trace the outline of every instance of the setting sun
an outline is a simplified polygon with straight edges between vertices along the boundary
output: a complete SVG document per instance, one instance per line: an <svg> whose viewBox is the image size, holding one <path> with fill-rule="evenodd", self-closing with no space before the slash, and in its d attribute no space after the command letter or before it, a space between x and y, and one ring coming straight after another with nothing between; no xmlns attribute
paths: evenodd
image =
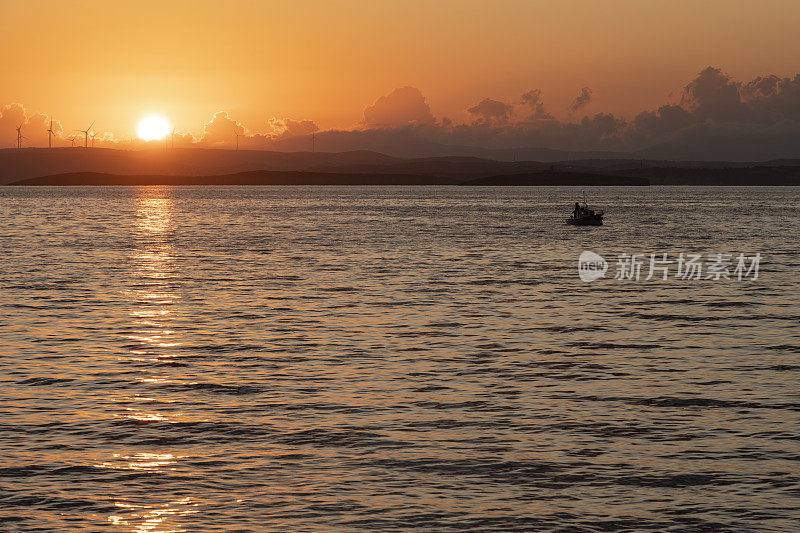
<svg viewBox="0 0 800 533"><path fill-rule="evenodd" d="M164 119L157 116L149 116L142 119L139 123L137 128L137 132L140 139L147 141L164 139L170 133L170 124Z"/></svg>

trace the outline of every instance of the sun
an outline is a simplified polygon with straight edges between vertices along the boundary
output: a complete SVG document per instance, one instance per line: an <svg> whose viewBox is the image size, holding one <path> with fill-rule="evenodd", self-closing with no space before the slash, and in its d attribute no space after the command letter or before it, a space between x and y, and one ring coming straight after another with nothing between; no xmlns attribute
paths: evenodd
<svg viewBox="0 0 800 533"><path fill-rule="evenodd" d="M138 124L137 131L139 138L146 141L159 140L164 139L170 132L170 125L166 120L158 116L149 116L142 119Z"/></svg>

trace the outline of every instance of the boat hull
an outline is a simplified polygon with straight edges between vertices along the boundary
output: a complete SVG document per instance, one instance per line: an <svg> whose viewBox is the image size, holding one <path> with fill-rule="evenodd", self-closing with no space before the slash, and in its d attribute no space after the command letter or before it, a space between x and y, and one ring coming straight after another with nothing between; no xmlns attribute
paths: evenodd
<svg viewBox="0 0 800 533"><path fill-rule="evenodd" d="M603 224L602 218L598 218L590 217L576 219L571 217L566 220L567 224L579 226L602 226Z"/></svg>

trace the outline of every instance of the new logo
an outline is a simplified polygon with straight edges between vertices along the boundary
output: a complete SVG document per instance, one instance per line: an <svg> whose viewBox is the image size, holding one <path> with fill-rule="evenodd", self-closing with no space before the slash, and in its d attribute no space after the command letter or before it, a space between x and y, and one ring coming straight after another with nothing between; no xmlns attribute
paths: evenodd
<svg viewBox="0 0 800 533"><path fill-rule="evenodd" d="M603 277L608 269L608 264L602 256L590 251L584 251L579 255L578 267L580 279L585 282L590 282Z"/></svg>

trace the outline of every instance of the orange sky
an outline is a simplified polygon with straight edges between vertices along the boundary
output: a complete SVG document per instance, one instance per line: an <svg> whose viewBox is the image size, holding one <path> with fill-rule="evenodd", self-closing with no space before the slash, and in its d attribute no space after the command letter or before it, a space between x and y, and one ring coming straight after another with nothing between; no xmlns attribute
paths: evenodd
<svg viewBox="0 0 800 533"><path fill-rule="evenodd" d="M323 128L352 126L362 120L364 107L396 87L410 85L421 89L435 115L461 119L465 109L486 97L512 100L531 88L541 88L549 110L559 118L568 118L566 108L582 85L594 88L594 98L586 112L609 111L625 116L661 104L706 65L719 66L736 78L749 79L760 74L794 75L800 68L800 3L793 0L709 0L701 2L681 0L562 0L438 0L393 2L372 0L280 1L146 0L135 2L28 0L2 4L0 20L0 104L19 101L32 111L54 114L69 131L97 121L96 130L113 132L118 139L133 136L138 118L153 113L164 116L179 129L199 133L215 111L225 110L252 131L266 131L269 116L314 120Z"/></svg>

